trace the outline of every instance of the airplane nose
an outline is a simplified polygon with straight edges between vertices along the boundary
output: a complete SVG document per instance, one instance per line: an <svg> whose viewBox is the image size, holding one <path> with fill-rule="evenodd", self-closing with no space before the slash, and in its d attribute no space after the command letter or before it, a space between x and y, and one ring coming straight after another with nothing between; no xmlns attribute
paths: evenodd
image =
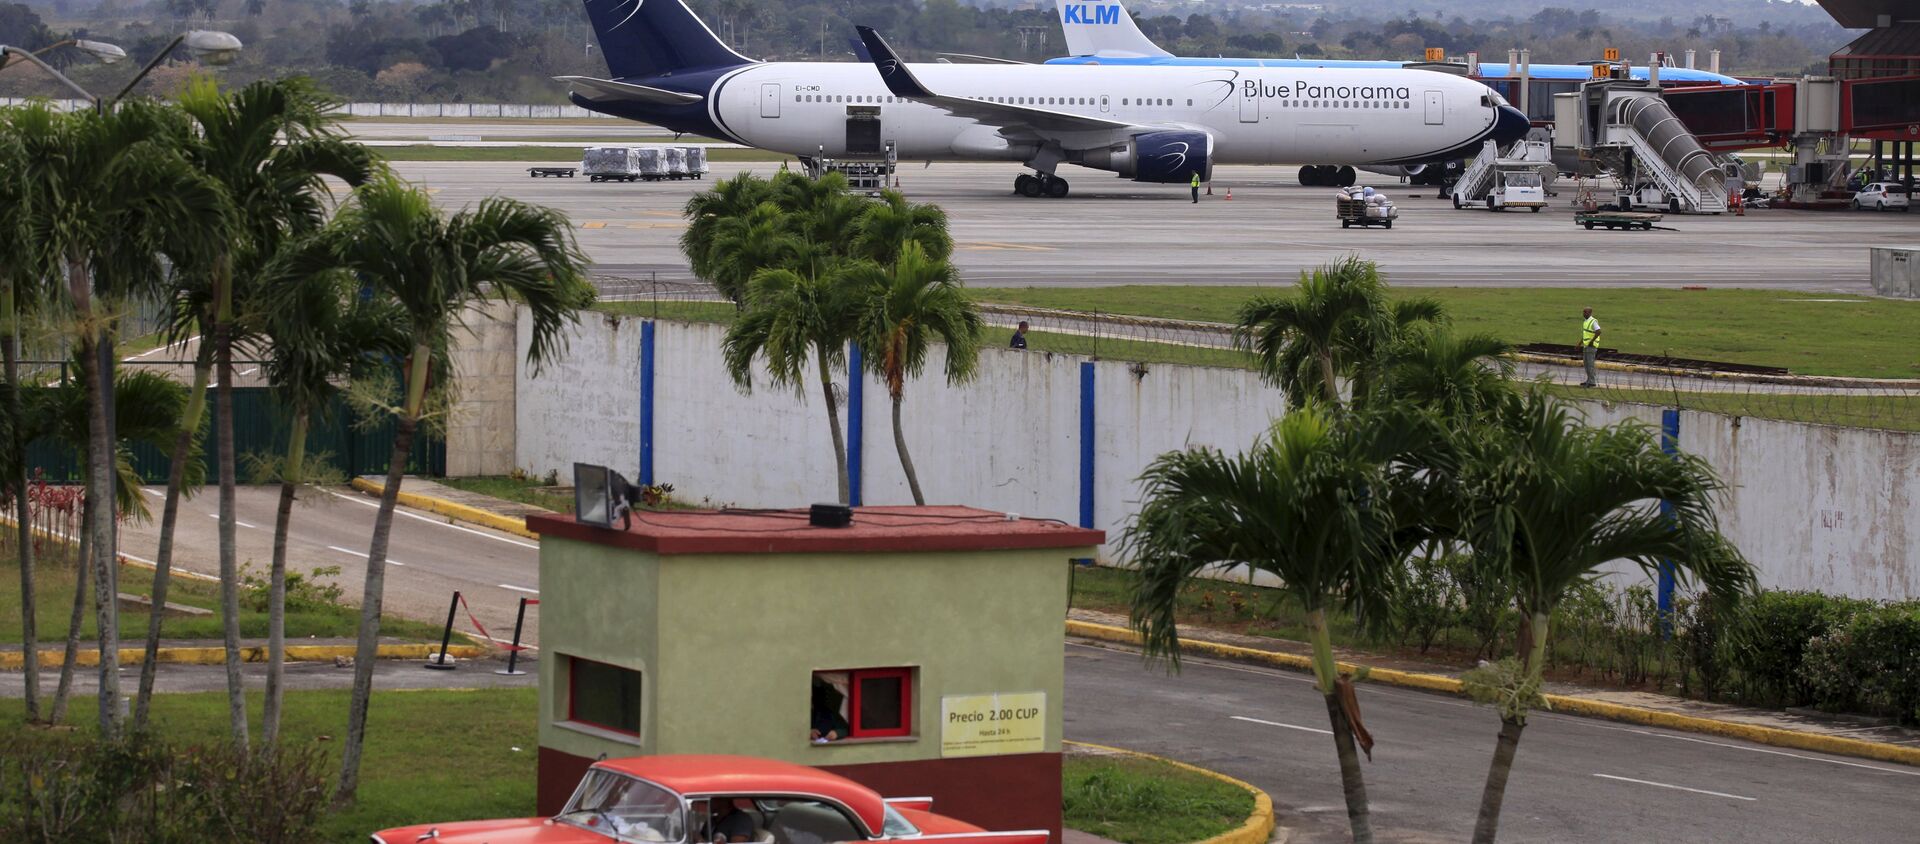
<svg viewBox="0 0 1920 844"><path fill-rule="evenodd" d="M1523 138L1532 127L1525 113L1509 105L1497 106L1496 122L1492 132L1492 138L1502 146Z"/></svg>

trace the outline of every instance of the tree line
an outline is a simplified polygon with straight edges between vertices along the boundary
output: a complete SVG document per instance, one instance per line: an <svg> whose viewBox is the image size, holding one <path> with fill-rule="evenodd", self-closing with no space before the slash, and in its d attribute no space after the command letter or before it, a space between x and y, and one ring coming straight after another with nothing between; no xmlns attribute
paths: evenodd
<svg viewBox="0 0 1920 844"><path fill-rule="evenodd" d="M243 750L252 743L241 676L235 498L240 455L235 454L232 395L236 355L259 359L275 403L292 423L283 455L265 462L280 491L268 588L268 670L259 747L276 746L284 695L286 547L294 505L319 461L304 451L310 424L343 390L358 411L396 420L386 485L369 545L346 741L333 802L350 803L356 791L380 627L386 553L402 475L419 430L441 424L455 386L446 354L467 305L491 297L521 302L533 316L528 359L535 367L559 354L576 313L594 300L567 219L547 209L497 197L448 216L421 191L395 178L369 149L347 140L328 113L334 102L299 78L224 89L199 78L173 104L135 99L66 114L33 104L0 113L0 257L0 348L5 355L4 481L20 559L27 720L43 721L35 616L35 495L25 448L34 435L48 435L80 451L85 467L78 541L84 586L74 605L92 604L100 654L98 725L109 742L143 735L148 730L160 625L172 571L179 503L203 481L192 472L210 388L217 393L212 422L218 492L220 606L232 742ZM120 711L117 522L145 511L127 450L135 439L171 447L171 466L163 499L149 625L130 725ZM157 375L111 375L125 304L138 298L166 303L164 342L194 347L191 386L156 382ZM30 325L61 333L73 351L73 380L46 387L21 376L18 338ZM330 178L352 188L343 198L329 192Z"/></svg>
<svg viewBox="0 0 1920 844"><path fill-rule="evenodd" d="M214 27L234 32L248 47L227 73L240 82L302 73L355 100L564 103L567 90L550 77L571 74L604 75L606 67L579 0L437 0L433 2L285 0L171 0L141 4L59 8L45 15L26 4L0 4L0 42L34 49L72 35L119 42L135 55L150 55L181 29ZM1507 48L1530 47L1537 62L1595 61L1609 46L1640 62L1652 51L1722 50L1724 71L1758 76L1816 69L1851 36L1819 10L1786 3L1733 5L1734 9L1698 9L1677 17L1670 9L1593 11L1553 7L1522 11L1499 5L1452 4L1383 14L1367 7L1188 9L1140 4L1133 10L1144 33L1178 55L1418 60L1429 46L1503 61ZM913 60L931 60L942 51L1037 61L1062 54L1065 44L1051 3L1022 9L939 0L905 3L882 0L688 0L719 36L747 56L772 60L852 61L853 25L874 25ZM186 82L185 69L158 72L148 88L169 94ZM27 74L6 81L9 92L59 94ZM72 72L85 85L100 70L77 66Z"/></svg>

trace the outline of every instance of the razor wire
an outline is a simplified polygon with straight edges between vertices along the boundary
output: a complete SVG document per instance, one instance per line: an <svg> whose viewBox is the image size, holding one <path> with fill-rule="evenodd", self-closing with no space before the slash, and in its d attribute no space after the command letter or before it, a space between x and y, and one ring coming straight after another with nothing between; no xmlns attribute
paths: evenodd
<svg viewBox="0 0 1920 844"><path fill-rule="evenodd" d="M1729 372L1708 362L1644 357L1601 350L1596 387L1579 387L1585 376L1577 349L1554 350L1531 347L1512 354L1514 380L1536 384L1566 399L1688 410L1724 415L1850 427L1920 432L1920 379L1882 379L1800 375L1783 370ZM1019 324L1025 322L1028 351L1139 364L1176 364L1252 370L1259 366L1251 355L1233 348L1233 324L1087 311L1074 311L980 302L979 309L986 332L982 347L1006 347ZM600 275L593 280L601 292L601 308L617 313L666 320L727 323L737 314L736 307L707 284Z"/></svg>

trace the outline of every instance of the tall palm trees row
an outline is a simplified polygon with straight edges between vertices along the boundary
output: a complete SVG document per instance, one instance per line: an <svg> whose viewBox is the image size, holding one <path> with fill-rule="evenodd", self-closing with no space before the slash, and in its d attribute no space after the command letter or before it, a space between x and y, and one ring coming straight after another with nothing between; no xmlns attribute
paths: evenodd
<svg viewBox="0 0 1920 844"><path fill-rule="evenodd" d="M944 212L932 205L911 203L895 191L884 191L878 201L851 195L839 173L815 180L784 170L769 181L744 173L692 198L684 209L689 225L680 242L695 274L710 281L742 310L723 343L726 366L739 389L751 391L754 361L763 360L774 384L801 392L806 369L815 369L826 405L835 455L839 501L849 502L851 482L832 373L845 365L848 342L860 344L866 369L885 381L891 403L893 436L901 465L916 505L926 501L900 422L906 382L923 372L936 339L945 344L944 373L951 384L973 377L983 324L949 259L953 247Z"/></svg>
<svg viewBox="0 0 1920 844"><path fill-rule="evenodd" d="M1538 705L1550 620L1557 603L1613 560L1630 560L1649 572L1668 566L1681 579L1733 600L1754 587L1753 569L1720 534L1713 506L1721 485L1704 461L1664 452L1655 432L1635 423L1589 428L1545 392L1516 387L1499 361L1505 345L1488 337L1454 335L1437 303L1416 299L1391 303L1372 264L1352 258L1305 275L1292 296L1259 298L1244 307L1236 337L1296 405L1263 440L1239 455L1201 447L1162 455L1143 474L1143 504L1121 539L1138 573L1131 616L1151 655L1179 659L1175 609L1183 585L1222 563L1267 572L1306 610L1316 683L1326 701L1354 840L1372 841L1372 826L1359 755L1373 743L1359 721L1359 697L1333 661L1328 614L1347 611L1363 624L1387 624L1414 555L1464 552L1487 581L1501 584L1522 619L1515 656L1466 677L1476 698L1497 703L1501 720L1473 840L1492 843L1527 711Z"/></svg>
<svg viewBox="0 0 1920 844"><path fill-rule="evenodd" d="M72 336L87 400L85 565L91 573L101 650L100 723L103 736L120 736L114 508L105 504L114 477L107 380L118 304L138 295L170 304L169 341L199 340L192 380L166 432L172 459L162 513L153 602L165 603L180 500L199 482L193 470L209 385L218 391L213 436L219 488L219 564L232 740L247 746L249 727L239 665L232 381L236 353L257 357L292 429L275 473L281 484L270 577L269 666L262 731L263 745L277 740L283 691L285 551L293 504L308 470L307 432L346 384L358 402L397 419L387 487L370 541L354 688L337 801L353 799L379 630L385 556L398 489L417 431L440 421L452 386L445 351L467 305L498 296L523 302L534 317L529 359L537 367L560 350L563 329L594 297L568 222L554 211L495 198L448 217L422 193L396 179L364 147L346 140L327 115L331 102L298 79L256 83L232 92L196 80L175 106L134 100L103 111L63 114L32 105L0 113L0 170L19 176L0 183L0 346L7 358L7 487L19 504L25 640L34 641L33 564L25 510L27 429L16 362L20 322L29 313ZM132 729L147 725L161 613L151 615ZM30 646L26 658L27 718L40 717L38 665ZM343 204L327 187L331 178L354 188ZM129 414L119 413L119 438L132 434Z"/></svg>

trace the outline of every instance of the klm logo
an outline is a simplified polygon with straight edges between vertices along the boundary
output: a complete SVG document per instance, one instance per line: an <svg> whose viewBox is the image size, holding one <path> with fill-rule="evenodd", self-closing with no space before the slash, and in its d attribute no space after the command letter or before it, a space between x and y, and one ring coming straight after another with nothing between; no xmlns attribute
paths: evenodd
<svg viewBox="0 0 1920 844"><path fill-rule="evenodd" d="M1063 24L1113 25L1118 23L1123 13L1120 5L1103 5L1067 4L1062 7Z"/></svg>

